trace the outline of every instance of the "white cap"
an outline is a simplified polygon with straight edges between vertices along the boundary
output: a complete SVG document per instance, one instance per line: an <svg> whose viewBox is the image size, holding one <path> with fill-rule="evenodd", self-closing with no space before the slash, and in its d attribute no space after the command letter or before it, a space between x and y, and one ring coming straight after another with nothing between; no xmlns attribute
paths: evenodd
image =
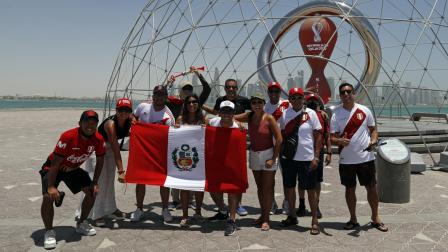
<svg viewBox="0 0 448 252"><path fill-rule="evenodd" d="M235 106L233 102L226 100L224 102L223 100L220 104L220 109L225 107L229 107L233 109L235 108Z"/></svg>

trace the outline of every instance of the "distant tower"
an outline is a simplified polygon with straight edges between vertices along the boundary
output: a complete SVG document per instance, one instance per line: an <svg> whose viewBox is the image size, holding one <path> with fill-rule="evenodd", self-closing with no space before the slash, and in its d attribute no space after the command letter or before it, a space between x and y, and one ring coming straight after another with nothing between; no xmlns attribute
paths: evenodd
<svg viewBox="0 0 448 252"><path fill-rule="evenodd" d="M213 104L217 101L216 100L220 95L220 89L219 70L216 66L215 68L214 75L212 82L210 84L211 88L211 92L208 101L209 104Z"/></svg>

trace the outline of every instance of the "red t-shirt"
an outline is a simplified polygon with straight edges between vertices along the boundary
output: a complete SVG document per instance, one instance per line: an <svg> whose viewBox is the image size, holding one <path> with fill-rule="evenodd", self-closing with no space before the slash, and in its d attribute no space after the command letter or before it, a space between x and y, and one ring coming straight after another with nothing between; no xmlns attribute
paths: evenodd
<svg viewBox="0 0 448 252"><path fill-rule="evenodd" d="M88 139L83 138L80 133L80 128L78 127L69 130L65 132L60 136L59 140L56 145L54 151L49 156L48 158L51 162L54 158L54 155L62 156L64 159L60 165L72 168L76 168L86 161L89 156L95 151L97 157L105 155L105 143L103 137L97 132L92 136Z"/></svg>

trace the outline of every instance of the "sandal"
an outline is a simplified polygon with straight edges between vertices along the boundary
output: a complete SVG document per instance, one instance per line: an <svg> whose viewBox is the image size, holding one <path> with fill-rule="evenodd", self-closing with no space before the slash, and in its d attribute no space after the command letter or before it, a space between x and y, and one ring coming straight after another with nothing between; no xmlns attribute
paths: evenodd
<svg viewBox="0 0 448 252"><path fill-rule="evenodd" d="M256 226L261 225L263 223L261 217L260 217L256 219L255 219L252 224Z"/></svg>
<svg viewBox="0 0 448 252"><path fill-rule="evenodd" d="M369 223L373 226L371 227L373 227L383 232L387 232L388 231L388 227L386 226L385 225L383 222L376 223L372 222Z"/></svg>
<svg viewBox="0 0 448 252"><path fill-rule="evenodd" d="M314 224L311 226L310 233L312 235L316 235L320 234L320 228L318 224Z"/></svg>
<svg viewBox="0 0 448 252"><path fill-rule="evenodd" d="M281 225L282 227L286 227L294 225L297 225L298 223L297 217L294 217L288 216L286 219L281 221Z"/></svg>
<svg viewBox="0 0 448 252"><path fill-rule="evenodd" d="M356 228L360 226L358 222L354 222L351 220L349 221L342 227L346 230L351 230Z"/></svg>
<svg viewBox="0 0 448 252"><path fill-rule="evenodd" d="M270 225L266 222L264 222L261 226L261 231L269 231L270 227Z"/></svg>

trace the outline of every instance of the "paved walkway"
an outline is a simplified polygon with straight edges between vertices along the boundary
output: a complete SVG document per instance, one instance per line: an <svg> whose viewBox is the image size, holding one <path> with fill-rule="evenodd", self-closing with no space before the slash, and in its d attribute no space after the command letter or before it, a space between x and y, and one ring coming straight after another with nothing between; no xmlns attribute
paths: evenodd
<svg viewBox="0 0 448 252"><path fill-rule="evenodd" d="M249 211L249 216L239 217L237 223L242 227L234 237L225 237L223 233L225 223L211 223L195 224L188 230L179 228L178 224L181 219L176 218L173 224L166 225L162 223L158 188L148 187L146 199L144 221L140 223L131 223L127 220L118 222L108 221L106 228L97 228L97 235L93 237L82 237L76 234L74 228L74 210L79 203L79 195L67 194L62 207L55 210L55 223L58 242L57 251L212 251L262 250L267 251L448 251L448 174L431 170L411 176L411 202L407 204L380 204L380 210L383 220L391 228L387 234L369 227L370 212L364 189L360 187L357 192L358 198L357 211L361 228L354 231L343 230L342 225L349 219L344 197L344 189L339 183L336 156L324 172L325 182L322 186L321 207L324 216L321 220L322 233L317 236L309 235L310 217L299 218L299 226L283 229L278 226L285 215L280 214L272 216L272 229L266 233L251 225L253 219L257 217L259 212L254 181L250 173L250 188L243 198L243 202ZM0 248L4 251L43 251L43 225L40 218L41 188L38 170L43 161L53 148L61 132L76 125L80 115L80 110L55 110L51 111L0 111L0 189L1 195L0 218ZM135 209L134 185L126 186L116 183L118 208L128 213ZM277 174L276 199L280 205L283 198L280 174ZM204 216L213 216L211 198L206 194L205 201L207 205L203 211ZM181 216L181 210L176 210L172 215ZM68 192L64 185L60 188Z"/></svg>

